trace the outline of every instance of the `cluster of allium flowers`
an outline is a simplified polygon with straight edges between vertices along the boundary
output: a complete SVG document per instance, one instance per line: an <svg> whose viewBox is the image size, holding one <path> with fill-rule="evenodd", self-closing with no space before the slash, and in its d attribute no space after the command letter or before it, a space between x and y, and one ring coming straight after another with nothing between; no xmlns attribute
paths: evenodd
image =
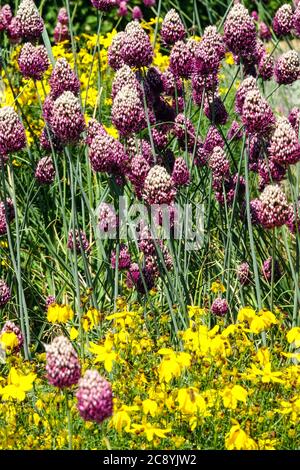
<svg viewBox="0 0 300 470"><path fill-rule="evenodd" d="M7 32L9 39L12 44L16 44L20 42L22 37L20 24L18 20L14 17L13 17L10 23L7 28Z"/></svg>
<svg viewBox="0 0 300 470"><path fill-rule="evenodd" d="M3 6L0 11L0 31L8 30L7 29L11 22L13 16L12 14L11 7L7 4Z"/></svg>
<svg viewBox="0 0 300 470"><path fill-rule="evenodd" d="M228 117L228 114L221 98L217 95L208 95L208 96L205 101L204 108L204 113L209 120L214 124L224 125L227 121Z"/></svg>
<svg viewBox="0 0 300 470"><path fill-rule="evenodd" d="M272 37L272 35L269 27L263 22L262 21L259 25L259 36L261 40L266 41L270 40Z"/></svg>
<svg viewBox="0 0 300 470"><path fill-rule="evenodd" d="M0 108L0 155L7 155L13 152L23 149L26 145L26 140L25 131L24 127L19 118L17 114L12 107L8 106Z"/></svg>
<svg viewBox="0 0 300 470"><path fill-rule="evenodd" d="M0 309L4 307L7 304L11 297L11 294L10 289L4 280L0 279Z"/></svg>
<svg viewBox="0 0 300 470"><path fill-rule="evenodd" d="M91 0L92 5L97 9L101 11L108 11L112 8L117 4L116 0Z"/></svg>
<svg viewBox="0 0 300 470"><path fill-rule="evenodd" d="M293 27L297 36L300 36L300 5L298 5L295 10L293 16Z"/></svg>
<svg viewBox="0 0 300 470"><path fill-rule="evenodd" d="M168 142L168 136L165 132L161 131L160 132L157 128L153 128L152 131L152 136L154 144L159 150L162 150L167 146Z"/></svg>
<svg viewBox="0 0 300 470"><path fill-rule="evenodd" d="M85 232L82 230L75 229L75 247L77 253L81 253L81 251L87 252L88 251L90 246ZM72 230L71 230L68 235L67 247L71 250L74 250L74 231Z"/></svg>
<svg viewBox="0 0 300 470"><path fill-rule="evenodd" d="M75 384L77 384L81 374L81 368L77 353L68 339L63 336L59 336L54 339L50 345L45 345L46 353L46 363L47 379L50 384L56 387L61 388L69 387Z"/></svg>
<svg viewBox="0 0 300 470"><path fill-rule="evenodd" d="M245 99L243 107L242 116L242 121L245 127L248 134L256 134L261 135L268 134L275 123L275 118L271 108L265 98L263 98L258 90L254 90L247 93Z"/></svg>
<svg viewBox="0 0 300 470"><path fill-rule="evenodd" d="M290 112L288 118L289 121L292 126L296 132L296 136L297 135L299 134L300 118L300 109L296 107L294 107Z"/></svg>
<svg viewBox="0 0 300 470"><path fill-rule="evenodd" d="M140 95L142 96L142 89L140 84L134 71L127 65L123 65L122 67L118 69L114 77L112 84L112 96L114 100L119 91L121 91L124 86L129 86Z"/></svg>
<svg viewBox="0 0 300 470"><path fill-rule="evenodd" d="M106 133L98 133L92 140L89 146L89 157L92 167L95 172L106 172L115 174L119 174L124 171L124 167L126 163L128 158L124 151L122 144L111 136Z"/></svg>
<svg viewBox="0 0 300 470"><path fill-rule="evenodd" d="M141 199L144 183L146 178L150 170L150 166L147 160L141 155L137 155L130 160L130 165L129 170L127 175L132 184L134 185L137 196Z"/></svg>
<svg viewBox="0 0 300 470"><path fill-rule="evenodd" d="M161 37L164 42L169 45L176 44L174 43L185 38L186 34L185 28L182 22L178 13L172 8L165 16L162 24L161 31Z"/></svg>
<svg viewBox="0 0 300 470"><path fill-rule="evenodd" d="M175 161L172 173L172 179L176 187L180 186L187 185L190 183L190 173L184 158L180 157L175 160Z"/></svg>
<svg viewBox="0 0 300 470"><path fill-rule="evenodd" d="M85 127L84 117L81 111L78 98L70 91L66 91L54 101L50 121L51 128L55 136L59 138L64 144L68 143L77 142L80 138L81 133L84 131Z"/></svg>
<svg viewBox="0 0 300 470"><path fill-rule="evenodd" d="M44 27L44 23L39 13L35 4L32 0L22 0L18 8L15 18L19 25L22 37L30 40L34 40L40 37L43 31Z"/></svg>
<svg viewBox="0 0 300 470"><path fill-rule="evenodd" d="M58 98L63 92L68 91L72 92L74 95L78 95L80 90L80 82L74 71L73 71L65 58L59 58L56 62L50 78L49 83L51 90L51 95L54 100Z"/></svg>
<svg viewBox="0 0 300 470"><path fill-rule="evenodd" d="M268 184L272 182L280 182L285 177L286 173L286 167L279 164L271 159L267 160L268 159L260 159L257 166L259 177L259 190L261 190Z"/></svg>
<svg viewBox="0 0 300 470"><path fill-rule="evenodd" d="M117 70L123 66L124 65L124 61L122 57L122 50L124 39L127 33L123 32L119 32L113 37L111 45L109 46L108 53L108 62L110 66L113 70Z"/></svg>
<svg viewBox="0 0 300 470"><path fill-rule="evenodd" d="M187 43L183 41L177 41L172 48L170 56L170 63L169 67L171 72L173 73L176 78L184 78L188 79L191 75L193 71L193 67L194 63L193 56L189 48Z"/></svg>
<svg viewBox="0 0 300 470"><path fill-rule="evenodd" d="M259 213L258 215L260 224L265 228L270 229L281 226L287 223L290 213L290 207L285 195L281 189L279 185L268 185L261 194L259 200L260 200Z"/></svg>
<svg viewBox="0 0 300 470"><path fill-rule="evenodd" d="M246 95L249 91L255 90L259 89L257 87L256 79L254 77L250 76L243 80L238 89L236 94L235 101L235 109L238 114L242 114L243 108L244 103Z"/></svg>
<svg viewBox="0 0 300 470"><path fill-rule="evenodd" d="M145 117L143 105L137 91L129 85L126 85L118 92L114 100L111 113L112 117L112 121L114 125L118 130L122 136L126 136L132 133L142 130L145 126Z"/></svg>
<svg viewBox="0 0 300 470"><path fill-rule="evenodd" d="M35 177L39 184L50 184L54 181L55 177L55 170L52 159L52 158L48 156L41 159L40 159L37 165L35 172Z"/></svg>
<svg viewBox="0 0 300 470"><path fill-rule="evenodd" d="M248 285L251 281L251 273L249 264L246 262L244 262L240 264L237 269L237 276L239 281L241 285Z"/></svg>
<svg viewBox="0 0 300 470"><path fill-rule="evenodd" d="M107 135L107 133L105 129L101 123L92 117L88 122L87 128L86 137L85 141L87 145L90 145L95 137L98 135Z"/></svg>
<svg viewBox="0 0 300 470"><path fill-rule="evenodd" d="M180 113L176 117L174 124L173 131L178 140L180 147L185 148L187 144L187 149L193 149L195 142L195 130L193 125L191 121L187 118L186 118L184 114Z"/></svg>
<svg viewBox="0 0 300 470"><path fill-rule="evenodd" d="M300 145L298 141L298 136L287 118L283 117L279 117L276 124L275 130L271 138L268 150L271 159L279 164L283 165L294 164L300 160Z"/></svg>
<svg viewBox="0 0 300 470"><path fill-rule="evenodd" d="M66 8L62 7L64 8L60 8L58 14L57 19L60 23L64 25L68 25L69 21L68 14Z"/></svg>
<svg viewBox="0 0 300 470"><path fill-rule="evenodd" d="M204 143L203 148L205 152L208 155L210 155L212 151L213 151L215 147L219 147L223 148L225 144L223 138L216 127L214 126L210 126L207 133Z"/></svg>
<svg viewBox="0 0 300 470"><path fill-rule="evenodd" d="M219 316L224 316L228 313L229 307L227 302L226 299L218 298L214 300L211 306L211 311L214 315Z"/></svg>
<svg viewBox="0 0 300 470"><path fill-rule="evenodd" d="M119 248L118 267L118 269L125 269L130 267L131 261L131 257L129 251L128 246L124 244L121 244ZM111 255L111 265L113 269L116 269L117 261L117 255L116 251L113 251Z"/></svg>
<svg viewBox="0 0 300 470"><path fill-rule="evenodd" d="M270 257L264 261L261 270L262 274L267 282L271 282L272 278L272 267L273 263L272 261L272 257ZM275 282L280 279L281 275L281 271L279 263L277 260L274 260L274 271L273 276L274 282Z"/></svg>
<svg viewBox="0 0 300 470"><path fill-rule="evenodd" d="M125 37L123 38L122 53L122 57L125 63L130 66L135 67L142 67L149 66L153 59L154 54L152 45L148 36L137 21L133 21L126 26L125 33Z"/></svg>
<svg viewBox="0 0 300 470"><path fill-rule="evenodd" d="M84 375L79 381L76 395L77 401L77 407L81 417L86 421L94 421L98 423L101 423L112 415L113 411L113 397L111 385L95 370L87 370Z"/></svg>
<svg viewBox="0 0 300 470"><path fill-rule="evenodd" d="M277 11L274 17L273 22L273 29L276 35L278 36L282 36L286 35L290 33L293 27L293 11L292 6L288 4L283 4Z"/></svg>
<svg viewBox="0 0 300 470"><path fill-rule="evenodd" d="M54 40L56 44L70 39L70 35L69 31L68 26L67 24L63 24L59 22L55 26L53 34L54 36Z"/></svg>
<svg viewBox="0 0 300 470"><path fill-rule="evenodd" d="M24 44L21 50L20 54L18 58L18 63L21 74L26 78L32 78L35 80L41 80L44 73L48 68L50 64L49 61L47 51L45 47L41 45L35 47L29 42Z"/></svg>
<svg viewBox="0 0 300 470"><path fill-rule="evenodd" d="M118 219L115 210L112 205L103 202L103 203L100 204L98 212L98 226L101 232L108 233L115 231L118 225Z"/></svg>
<svg viewBox="0 0 300 470"><path fill-rule="evenodd" d="M275 79L278 84L282 84L286 85L291 84L299 78L300 72L300 63L299 54L294 50L290 50L279 57L275 63L274 72Z"/></svg>
<svg viewBox="0 0 300 470"><path fill-rule="evenodd" d="M269 54L265 53L263 53L260 58L258 64L258 71L259 75L264 79L262 80L269 80L273 77L274 67L274 61L273 57Z"/></svg>
<svg viewBox="0 0 300 470"><path fill-rule="evenodd" d="M10 351L12 354L17 353L21 350L22 346L23 346L24 340L22 333L20 329L14 322L10 321L6 321L0 333L0 344L1 342L1 336L5 333L12 333L16 336L17 340L17 345L16 343L11 351Z"/></svg>
<svg viewBox="0 0 300 470"><path fill-rule="evenodd" d="M228 131L227 136L228 139L231 140L239 140L242 138L243 134L243 132L241 126L238 122L234 120L231 125L231 126Z"/></svg>
<svg viewBox="0 0 300 470"><path fill-rule="evenodd" d="M197 44L195 52L195 68L197 72L206 75L211 73L216 74L218 71L221 60L225 57L225 47L222 36L217 32L217 28L214 26L208 26L205 30L201 41Z"/></svg>
<svg viewBox="0 0 300 470"><path fill-rule="evenodd" d="M233 6L228 15L224 24L224 40L229 50L239 57L246 57L254 51L256 43L256 31L255 24L248 11L242 4L238 3Z"/></svg>
<svg viewBox="0 0 300 470"><path fill-rule="evenodd" d="M7 223L9 223L13 221L15 217L15 213L13 203L11 199L8 198L4 201L6 202L2 201L0 203L0 236L6 234L7 232Z"/></svg>
<svg viewBox="0 0 300 470"><path fill-rule="evenodd" d="M173 182L171 178L166 169L156 164L154 167L150 169L145 181L143 191L143 196L145 200L149 205L156 204L171 204L174 199L176 194L176 190Z"/></svg>
<svg viewBox="0 0 300 470"><path fill-rule="evenodd" d="M209 159L209 166L212 170L213 178L217 180L220 178L227 178L229 177L230 169L230 163L226 156L225 152L224 152L223 148L219 147L215 147L212 151L211 155Z"/></svg>

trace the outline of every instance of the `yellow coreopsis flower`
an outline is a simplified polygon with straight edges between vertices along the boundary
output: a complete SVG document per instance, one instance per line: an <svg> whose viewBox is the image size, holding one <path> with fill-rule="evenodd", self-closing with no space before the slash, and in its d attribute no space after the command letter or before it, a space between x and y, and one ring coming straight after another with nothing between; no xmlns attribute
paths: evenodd
<svg viewBox="0 0 300 470"><path fill-rule="evenodd" d="M235 423L231 428L225 439L225 445L226 449L231 450L256 450L257 446L256 442L249 436L247 434L244 430L241 429L239 423Z"/></svg>
<svg viewBox="0 0 300 470"><path fill-rule="evenodd" d="M0 339L0 344L7 354L8 354L15 349L14 348L18 347L19 343L19 341L15 333L11 332L5 332L1 334Z"/></svg>
<svg viewBox="0 0 300 470"><path fill-rule="evenodd" d="M225 408L234 409L236 409L238 401L240 401L244 403L246 403L248 393L247 392L242 386L238 385L234 385L233 387L226 387L221 393L221 394Z"/></svg>
<svg viewBox="0 0 300 470"><path fill-rule="evenodd" d="M216 281L212 283L211 287L211 291L216 294L221 293L227 292L226 291L225 287L220 281Z"/></svg>
<svg viewBox="0 0 300 470"><path fill-rule="evenodd" d="M82 322L83 328L85 331L89 331L93 329L95 326L99 324L101 317L101 315L99 311L95 308L89 308L89 309L86 313L82 318Z"/></svg>
<svg viewBox="0 0 300 470"><path fill-rule="evenodd" d="M167 348L163 348L158 351L158 353L164 356L162 361L158 368L159 380L161 382L170 382L171 379L180 376L184 368L189 367L191 362L191 358L190 354L183 352L177 353L171 349Z"/></svg>
<svg viewBox="0 0 300 470"><path fill-rule="evenodd" d="M7 386L0 389L0 394L3 400L7 400L11 398L19 401L23 401L26 397L26 393L32 389L34 380L36 379L36 374L32 373L25 375L19 372L13 367L10 370L7 380Z"/></svg>
<svg viewBox="0 0 300 470"><path fill-rule="evenodd" d="M90 343L90 346L89 351L96 355L96 357L94 360L95 363L102 362L104 363L104 366L107 371L110 372L112 371L113 365L117 358L117 354L113 349L113 341L108 338L107 337L103 345L98 345L94 343Z"/></svg>
<svg viewBox="0 0 300 470"><path fill-rule="evenodd" d="M111 422L111 426L115 426L114 427L118 433L121 433L124 428L126 432L129 432L131 424L131 419L127 411L121 410L114 413Z"/></svg>
<svg viewBox="0 0 300 470"><path fill-rule="evenodd" d="M55 304L56 303L49 305L47 312L47 318L49 322L54 323L65 323L68 321L73 319L74 315L74 313L72 309L69 305L63 305Z"/></svg>
<svg viewBox="0 0 300 470"><path fill-rule="evenodd" d="M293 327L287 334L287 339L290 344L294 343L294 345L296 348L300 346L300 327Z"/></svg>
<svg viewBox="0 0 300 470"><path fill-rule="evenodd" d="M199 390L194 387L185 388L179 389L177 396L178 408L183 414L198 414L196 413L204 414L206 411L206 404L204 398L199 394Z"/></svg>
<svg viewBox="0 0 300 470"><path fill-rule="evenodd" d="M143 413L146 415L150 414L152 417L156 416L158 410L158 406L156 402L156 401L149 399L145 399L147 400L143 400L142 405L143 409Z"/></svg>
<svg viewBox="0 0 300 470"><path fill-rule="evenodd" d="M250 322L255 318L256 314L255 310L253 308L249 307L245 307L241 309L240 309L238 313L237 320L241 322L245 321Z"/></svg>

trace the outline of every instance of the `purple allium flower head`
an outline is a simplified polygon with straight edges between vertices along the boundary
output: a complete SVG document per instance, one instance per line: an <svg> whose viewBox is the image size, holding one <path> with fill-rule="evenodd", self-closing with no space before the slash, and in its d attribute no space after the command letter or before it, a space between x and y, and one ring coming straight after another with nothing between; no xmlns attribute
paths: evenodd
<svg viewBox="0 0 300 470"><path fill-rule="evenodd" d="M217 74L221 60L225 57L225 45L222 36L217 32L217 28L214 26L209 26L205 28L203 36L201 41L197 43L195 54L195 68L197 73L206 74L211 74L209 73Z"/></svg>
<svg viewBox="0 0 300 470"><path fill-rule="evenodd" d="M287 224L286 224L291 233L296 234L294 233L300 232L300 201L298 201L298 204L296 208L295 208L292 203L290 206L290 214L288 219Z"/></svg>
<svg viewBox="0 0 300 470"><path fill-rule="evenodd" d="M250 201L249 207L250 209L250 217L252 225L257 225L260 223L259 218L260 213L261 209L261 202L258 198ZM243 209L244 216L247 220L247 212L246 207L244 204Z"/></svg>
<svg viewBox="0 0 300 470"><path fill-rule="evenodd" d="M163 21L161 29L161 37L164 42L169 45L173 45L176 42L181 40L185 38L186 34L185 28L181 20L179 14L174 10L176 9L171 9L166 15Z"/></svg>
<svg viewBox="0 0 300 470"><path fill-rule="evenodd" d="M258 65L258 73L263 79L264 80L269 80L273 77L274 67L274 61L273 57L269 54L265 53L260 57Z"/></svg>
<svg viewBox="0 0 300 470"><path fill-rule="evenodd" d="M243 130L242 132L241 126L238 122L234 120L231 125L231 126L228 131L227 136L228 140L232 140L232 141L241 139L243 135Z"/></svg>
<svg viewBox="0 0 300 470"><path fill-rule="evenodd" d="M261 194L259 199L261 204L259 210L259 221L262 226L267 229L272 229L272 228L281 226L287 223L290 213L290 207L287 200L285 195L281 189L279 185L268 185Z"/></svg>
<svg viewBox="0 0 300 470"><path fill-rule="evenodd" d="M267 135L275 123L275 118L271 108L265 98L263 98L258 90L254 90L247 93L245 99L243 107L242 116L242 121L245 126L247 133L250 134Z"/></svg>
<svg viewBox="0 0 300 470"><path fill-rule="evenodd" d="M121 143L106 133L98 134L93 138L91 143L89 147L89 156L92 168L96 172L106 172L110 173L119 174L124 171L124 166L127 161L127 156Z"/></svg>
<svg viewBox="0 0 300 470"><path fill-rule="evenodd" d="M122 49L124 41L126 34L125 32L119 32L113 37L112 42L108 49L108 62L110 66L113 70L117 70L121 68L125 63L122 57Z"/></svg>
<svg viewBox="0 0 300 470"><path fill-rule="evenodd" d="M248 11L242 4L238 3L232 7L224 23L224 40L228 48L231 52L239 57L246 57L255 50L256 42L256 31L255 24Z"/></svg>
<svg viewBox="0 0 300 470"><path fill-rule="evenodd" d="M257 87L256 79L254 77L250 76L243 80L238 89L236 94L235 101L235 109L237 113L241 115L242 113L244 103L246 94L250 91L259 89Z"/></svg>
<svg viewBox="0 0 300 470"><path fill-rule="evenodd" d="M10 5L6 4L1 8L0 13L0 31L8 30L7 29L11 22L13 17Z"/></svg>
<svg viewBox="0 0 300 470"><path fill-rule="evenodd" d="M55 304L56 304L56 297L52 295L48 295L46 299L45 298L45 302L46 310L48 310L49 306Z"/></svg>
<svg viewBox="0 0 300 470"><path fill-rule="evenodd" d="M17 338L18 342L18 344L14 346L12 350L10 351L12 354L17 353L21 350L22 346L23 346L24 340L21 330L14 322L7 320L9 321L6 321L0 333L0 343L1 341L1 335L4 333L14 333ZM0 289L1 291L1 286Z"/></svg>
<svg viewBox="0 0 300 470"><path fill-rule="evenodd" d="M157 128L153 128L152 131L152 136L154 144L159 150L164 150L168 143L168 136L165 132L161 131L160 132Z"/></svg>
<svg viewBox="0 0 300 470"><path fill-rule="evenodd" d="M293 27L297 36L300 36L300 5L298 5L294 12L293 17Z"/></svg>
<svg viewBox="0 0 300 470"><path fill-rule="evenodd" d="M50 78L49 82L51 90L51 95L54 100L58 98L63 92L68 91L72 92L76 97L79 93L80 89L80 82L75 73L70 66L65 58L59 58L56 62Z"/></svg>
<svg viewBox="0 0 300 470"><path fill-rule="evenodd" d="M34 40L38 39L41 35L43 31L44 27L44 23L39 13L35 4L32 0L22 0L18 8L16 15L16 19L19 23L22 37L29 40Z"/></svg>
<svg viewBox="0 0 300 470"><path fill-rule="evenodd" d="M68 339L63 336L59 336L54 339L50 345L45 345L46 353L46 365L47 379L50 384L56 387L61 388L69 387L78 383L81 373L81 368L77 353Z"/></svg>
<svg viewBox="0 0 300 470"><path fill-rule="evenodd" d="M8 155L13 152L16 152L22 149L26 146L26 140L25 131L24 127L19 118L17 114L12 107L8 106L0 108L0 155Z"/></svg>
<svg viewBox="0 0 300 470"><path fill-rule="evenodd" d="M114 100L119 91L121 91L124 86L130 86L141 98L143 92L140 84L133 70L127 65L123 65L122 67L118 69L114 77L112 85L112 96Z"/></svg>
<svg viewBox="0 0 300 470"><path fill-rule="evenodd" d="M97 9L104 12L108 11L116 5L116 0L91 0L92 5Z"/></svg>
<svg viewBox="0 0 300 470"><path fill-rule="evenodd" d="M57 19L60 23L64 25L68 25L69 21L68 14L66 8L63 7L62 9L61 7L58 13Z"/></svg>
<svg viewBox="0 0 300 470"><path fill-rule="evenodd" d="M246 262L244 262L240 264L237 269L237 276L239 281L241 285L248 285L251 281L251 273L249 264Z"/></svg>
<svg viewBox="0 0 300 470"><path fill-rule="evenodd" d="M171 204L174 200L176 194L176 190L172 180L166 169L156 164L149 172L144 183L143 194L145 200L149 205L156 204Z"/></svg>
<svg viewBox="0 0 300 470"><path fill-rule="evenodd" d="M9 39L12 44L16 44L20 42L22 37L21 28L21 26L19 21L17 18L13 17L10 23L7 28L7 31Z"/></svg>
<svg viewBox="0 0 300 470"><path fill-rule="evenodd" d="M50 124L53 110L53 107L54 101L50 93L49 95L47 95L44 101L42 108L42 113L45 120L48 124Z"/></svg>
<svg viewBox="0 0 300 470"><path fill-rule="evenodd" d="M206 75L197 73L192 73L192 82L193 100L196 105L201 106L205 95L203 96L204 91L207 92L211 92L213 95L218 85L218 73L210 73Z"/></svg>
<svg viewBox="0 0 300 470"><path fill-rule="evenodd" d="M86 234L83 230L77 230L76 228L75 233L75 248L77 252L77 253L81 253L81 249L82 250L86 252L88 251L90 247ZM68 235L67 247L71 250L74 250L74 234L73 230L71 230Z"/></svg>
<svg viewBox="0 0 300 470"><path fill-rule="evenodd" d="M290 33L293 27L293 13L292 6L288 4L283 4L277 11L274 17L273 22L273 27L274 31L277 36L282 36L286 35Z"/></svg>
<svg viewBox="0 0 300 470"><path fill-rule="evenodd" d="M297 163L300 159L300 145L298 141L298 136L296 132L292 126L287 118L283 117L279 117L276 124L275 130L271 138L268 150L271 159L279 164L284 165L289 164L293 164Z"/></svg>
<svg viewBox="0 0 300 470"><path fill-rule="evenodd" d="M211 306L211 311L214 315L223 317L224 316L228 313L229 307L227 301L224 299L218 298L214 300Z"/></svg>
<svg viewBox="0 0 300 470"><path fill-rule="evenodd" d="M145 294L153 288L155 284L155 274L153 271L153 265L152 265L149 270L149 267L145 266L142 268L142 272L139 276L136 283L136 288L139 293L143 295Z"/></svg>
<svg viewBox="0 0 300 470"><path fill-rule="evenodd" d="M230 163L222 147L215 147L212 151L211 155L209 159L209 167L211 168L214 179L223 178L227 178L229 177L230 169Z"/></svg>
<svg viewBox="0 0 300 470"><path fill-rule="evenodd" d="M50 65L46 48L41 45L34 47L29 41L23 45L20 54L18 58L18 62L19 68L22 74L26 78L32 78L35 80L41 80L45 71L47 70Z"/></svg>
<svg viewBox="0 0 300 470"><path fill-rule="evenodd" d="M113 410L113 398L112 389L110 383L103 378L96 370L87 370L84 375L79 381L78 385L78 389L76 393L77 405L80 415L85 421L94 421L100 424L106 419L112 416Z"/></svg>
<svg viewBox="0 0 300 470"><path fill-rule="evenodd" d="M88 123L87 127L87 131L86 133L87 135L85 141L87 145L90 145L95 137L98 135L107 135L107 133L105 129L102 124L95 119L91 118Z"/></svg>
<svg viewBox="0 0 300 470"><path fill-rule="evenodd" d="M140 276L140 272L139 267L137 263L132 263L130 266L129 270L127 271L126 280L126 284L129 289L133 288L134 285L136 285Z"/></svg>
<svg viewBox="0 0 300 470"><path fill-rule="evenodd" d="M207 133L204 143L204 150L209 156L215 147L219 147L223 148L225 144L223 138L216 127L214 126L210 126Z"/></svg>
<svg viewBox="0 0 300 470"><path fill-rule="evenodd" d="M13 221L15 217L15 212L13 204L13 202L11 199L7 198L5 201L1 201L0 204L0 236L6 234L7 232L7 223L9 223Z"/></svg>
<svg viewBox="0 0 300 470"><path fill-rule="evenodd" d="M146 126L144 108L140 98L136 90L129 85L126 85L118 92L114 100L111 113L112 117L112 121L114 125L118 130L122 136L128 136L129 134L141 131Z"/></svg>
<svg viewBox="0 0 300 470"><path fill-rule="evenodd" d="M279 182L285 178L286 174L286 167L279 164L271 159L268 160L264 159L260 159L258 162L257 168L259 176L259 191L263 190L267 184L274 182Z"/></svg>
<svg viewBox="0 0 300 470"><path fill-rule="evenodd" d="M44 158L40 159L37 165L35 172L35 177L39 184L50 184L54 181L55 175L55 170L52 159L51 157L42 157Z"/></svg>
<svg viewBox="0 0 300 470"><path fill-rule="evenodd" d="M272 257L270 257L264 261L261 270L262 274L267 282L271 282L272 278ZM274 273L273 277L275 282L279 280L281 276L281 271L279 263L276 259L274 262Z"/></svg>
<svg viewBox="0 0 300 470"><path fill-rule="evenodd" d="M194 64L193 58L191 52L188 47L187 43L183 41L177 41L172 48L170 56L170 63L169 68L176 78L184 78L188 79L191 75L193 71L193 62Z"/></svg>
<svg viewBox="0 0 300 470"><path fill-rule="evenodd" d="M288 118L289 121L292 126L296 132L296 136L297 135L299 134L300 118L300 109L296 107L294 107L290 112Z"/></svg>
<svg viewBox="0 0 300 470"><path fill-rule="evenodd" d="M132 16L133 20L141 20L143 17L142 11L141 11L140 7L136 6L134 8L133 6L132 12Z"/></svg>
<svg viewBox="0 0 300 470"><path fill-rule="evenodd" d="M252 11L251 16L254 20L255 21L257 22L259 19L258 12L256 11Z"/></svg>
<svg viewBox="0 0 300 470"><path fill-rule="evenodd" d="M209 120L214 124L219 125L217 124L222 125L226 124L228 118L228 114L221 98L217 95L208 95L205 100L204 109L204 113Z"/></svg>
<svg viewBox="0 0 300 470"><path fill-rule="evenodd" d="M54 34L54 41L56 44L60 44L59 43L70 39L70 35L68 27L66 24L63 24L59 22L55 25L53 36Z"/></svg>
<svg viewBox="0 0 300 470"><path fill-rule="evenodd" d="M221 205L225 205L225 199L228 206L231 206L233 202L235 197L239 200L243 198L245 191L245 179L237 174L233 176L227 176L226 179L222 178L221 176L213 177L213 187L215 191L215 198Z"/></svg>
<svg viewBox="0 0 300 470"><path fill-rule="evenodd" d="M150 166L147 160L141 155L135 155L130 161L130 166L128 174L128 178L132 183L135 187L138 197L140 198L142 194L142 190L144 185L145 180L150 170Z"/></svg>
<svg viewBox="0 0 300 470"><path fill-rule="evenodd" d="M134 67L140 67L149 66L153 60L154 52L149 38L146 32L142 28L138 22L134 21L129 23L126 27L125 32L125 36L123 39L122 52L121 52L124 62L128 65Z"/></svg>
<svg viewBox="0 0 300 470"><path fill-rule="evenodd" d="M196 139L194 126L190 120L184 116L185 115L181 113L176 116L174 127L173 131L178 140L179 143L182 148L185 148L186 144L187 144L188 149L193 149L195 143L195 139Z"/></svg>
<svg viewBox="0 0 300 470"><path fill-rule="evenodd" d="M111 205L104 202L100 204L98 214L98 226L100 231L106 233L110 233L115 231L118 226L118 218L115 211L114 207Z"/></svg>
<svg viewBox="0 0 300 470"><path fill-rule="evenodd" d="M0 309L4 307L7 304L11 297L11 293L10 289L4 280L0 279Z"/></svg>
<svg viewBox="0 0 300 470"><path fill-rule="evenodd" d="M285 84L283 85L291 84L299 78L300 72L300 63L299 54L294 50L290 50L280 56L277 60L275 64L274 73L275 79L278 84Z"/></svg>
<svg viewBox="0 0 300 470"><path fill-rule="evenodd" d="M196 146L194 162L197 166L202 167L206 165L209 157L209 153L204 147L204 145L198 137L196 144Z"/></svg>
<svg viewBox="0 0 300 470"><path fill-rule="evenodd" d="M270 40L272 37L272 35L269 27L263 22L262 21L259 25L259 36L261 40L266 41Z"/></svg>
<svg viewBox="0 0 300 470"><path fill-rule="evenodd" d="M173 180L176 187L177 187L190 184L190 173L184 158L180 157L175 160L175 162L172 174L172 180Z"/></svg>
<svg viewBox="0 0 300 470"><path fill-rule="evenodd" d="M130 267L131 263L131 257L129 251L128 246L124 244L121 244L120 247L118 263L118 269L126 269ZM116 251L113 251L111 255L111 265L113 269L116 269L117 260L117 256Z"/></svg>
<svg viewBox="0 0 300 470"><path fill-rule="evenodd" d="M81 111L78 98L70 91L65 91L54 101L53 106L50 124L54 135L60 139L64 143L77 142L80 138L81 133L84 131L85 127L84 117Z"/></svg>
<svg viewBox="0 0 300 470"><path fill-rule="evenodd" d="M127 1L120 1L118 11L118 16L122 17L127 15L128 14Z"/></svg>
<svg viewBox="0 0 300 470"><path fill-rule="evenodd" d="M155 6L156 2L156 0L143 0L143 2L146 7L150 7Z"/></svg>
<svg viewBox="0 0 300 470"><path fill-rule="evenodd" d="M163 88L163 92L167 95L172 96L179 95L181 94L182 90L182 83L180 79L175 77L174 73L169 69L168 69L162 74Z"/></svg>

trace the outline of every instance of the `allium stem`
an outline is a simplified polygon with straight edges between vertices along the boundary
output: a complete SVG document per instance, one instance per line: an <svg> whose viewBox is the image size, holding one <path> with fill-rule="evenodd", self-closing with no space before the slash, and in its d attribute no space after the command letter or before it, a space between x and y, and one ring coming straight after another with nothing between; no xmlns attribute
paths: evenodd
<svg viewBox="0 0 300 470"><path fill-rule="evenodd" d="M73 438L72 419L71 410L69 406L68 391L66 390L64 390L65 406L65 411L67 419L68 425L68 448L69 450L73 450Z"/></svg>

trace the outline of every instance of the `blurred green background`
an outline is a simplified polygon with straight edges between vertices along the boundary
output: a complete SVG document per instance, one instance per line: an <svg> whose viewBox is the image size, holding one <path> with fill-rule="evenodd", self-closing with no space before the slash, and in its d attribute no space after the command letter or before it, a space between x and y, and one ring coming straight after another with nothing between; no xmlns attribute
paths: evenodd
<svg viewBox="0 0 300 470"><path fill-rule="evenodd" d="M161 5L161 17L171 8L175 8L179 11L181 11L182 17L188 28L200 24L201 28L219 21L233 2L222 0L162 0ZM73 12L73 27L76 33L80 31L89 33L96 31L97 17L97 11L92 6L90 0L70 0L71 11ZM131 14L130 10L137 5L141 7L145 19L149 19L155 17L159 1L157 0L155 8L146 8L141 0L129 0L128 3L129 12L127 16L120 19L117 15L117 10L115 7L111 13L105 15L105 19L103 27L103 31L110 31L118 22L118 29L121 29L131 18ZM263 0L255 1L245 0L244 3L251 12L255 10L259 12L261 19L270 23L276 9L283 4L283 0ZM41 4L43 16L46 21L50 34L55 26L58 9L66 3L62 0L43 0Z"/></svg>

